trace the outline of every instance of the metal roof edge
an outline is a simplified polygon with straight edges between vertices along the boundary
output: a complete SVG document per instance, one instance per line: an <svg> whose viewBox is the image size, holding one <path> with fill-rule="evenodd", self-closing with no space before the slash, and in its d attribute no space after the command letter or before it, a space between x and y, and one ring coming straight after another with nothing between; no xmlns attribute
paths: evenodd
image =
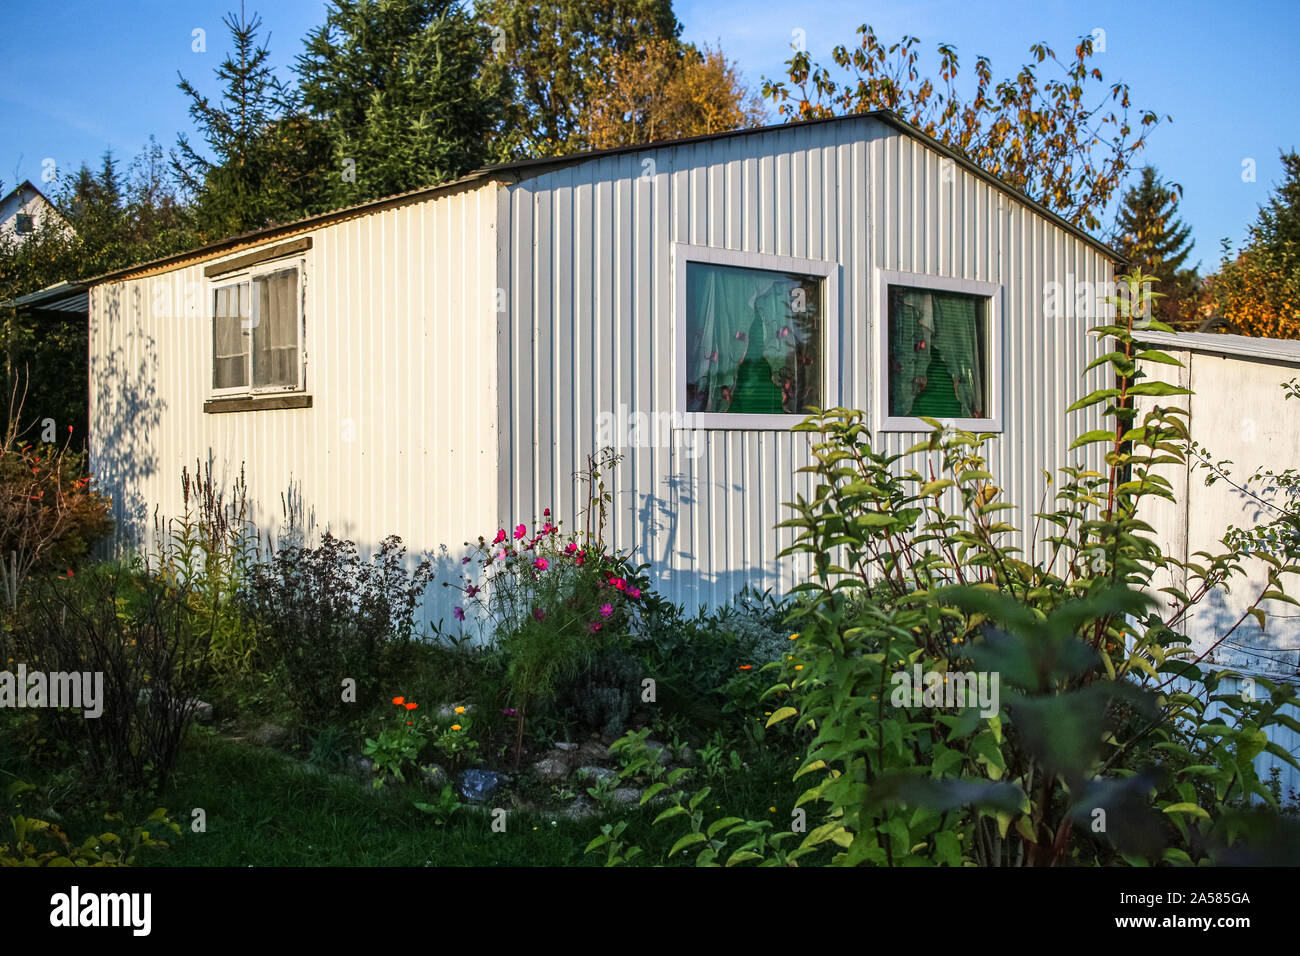
<svg viewBox="0 0 1300 956"><path fill-rule="evenodd" d="M1134 337L1142 342L1160 347L1275 360L1291 364L1300 364L1300 340L1290 340L1243 336L1234 334L1214 333L1145 331L1134 333Z"/></svg>

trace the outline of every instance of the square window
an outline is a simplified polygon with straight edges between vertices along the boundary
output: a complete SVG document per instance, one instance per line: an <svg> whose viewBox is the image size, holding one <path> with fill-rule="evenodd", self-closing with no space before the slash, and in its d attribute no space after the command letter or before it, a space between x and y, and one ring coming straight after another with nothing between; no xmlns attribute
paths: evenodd
<svg viewBox="0 0 1300 956"><path fill-rule="evenodd" d="M929 432L930 427L921 418L934 419L973 431L1001 432L1001 288L994 283L883 271L879 272L878 368L876 393L881 431Z"/></svg>
<svg viewBox="0 0 1300 956"><path fill-rule="evenodd" d="M889 348L889 415L951 419L987 419L987 297L892 285L888 295Z"/></svg>
<svg viewBox="0 0 1300 956"><path fill-rule="evenodd" d="M677 401L685 427L785 429L807 417L808 409L827 405L828 349L835 310L834 276L837 263L738 252L677 244L674 253L678 273L676 308L677 364Z"/></svg>
<svg viewBox="0 0 1300 956"><path fill-rule="evenodd" d="M15 217L15 232L19 235L27 235L35 232L34 216L31 214L18 213Z"/></svg>
<svg viewBox="0 0 1300 956"><path fill-rule="evenodd" d="M301 328L301 271L299 266L282 266L252 273L216 286L212 291L213 390L220 393L294 390L302 387Z"/></svg>

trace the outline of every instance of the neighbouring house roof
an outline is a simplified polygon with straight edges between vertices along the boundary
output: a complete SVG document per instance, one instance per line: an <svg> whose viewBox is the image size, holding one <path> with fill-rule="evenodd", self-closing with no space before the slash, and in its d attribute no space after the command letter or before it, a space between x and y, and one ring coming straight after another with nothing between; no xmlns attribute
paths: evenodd
<svg viewBox="0 0 1300 956"><path fill-rule="evenodd" d="M1126 258L1109 246L888 110L877 111L805 120L762 127L753 127L672 140L664 140L560 156L520 160L483 167L451 181L325 212L291 222L263 228L209 243L172 255L105 273L85 280L92 285L140 273L160 271L183 262L214 258L239 248L254 245L273 238L302 232L338 220L406 204L489 181L514 183L525 177L606 157L736 137L742 137L831 123L841 123L868 118L876 120L923 143L969 172L1026 205L1040 215L1108 257L1118 265L1126 262Z"/></svg>
<svg viewBox="0 0 1300 956"><path fill-rule="evenodd" d="M0 205L2 205L12 197L26 191L30 191L40 198L48 205L57 212L57 208L54 205L30 180L25 180L7 194L0 198Z"/></svg>
<svg viewBox="0 0 1300 956"><path fill-rule="evenodd" d="M42 289L16 298L0 305L9 306L25 311L76 313L87 313L89 282L76 282L64 280Z"/></svg>
<svg viewBox="0 0 1300 956"><path fill-rule="evenodd" d="M1300 341L1245 336L1234 334L1190 332L1173 333L1151 331L1134 334L1143 342L1167 349L1182 349L1224 355L1230 355L1300 364Z"/></svg>

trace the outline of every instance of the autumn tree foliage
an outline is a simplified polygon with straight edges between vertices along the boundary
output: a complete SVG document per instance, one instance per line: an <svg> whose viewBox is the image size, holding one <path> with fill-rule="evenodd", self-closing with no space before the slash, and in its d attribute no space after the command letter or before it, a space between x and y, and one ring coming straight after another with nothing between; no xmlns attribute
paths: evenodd
<svg viewBox="0 0 1300 956"><path fill-rule="evenodd" d="M587 145L596 150L715 133L762 124L767 116L761 98L746 87L736 65L727 59L720 49L682 44L666 39L654 39L615 55L609 61L609 72L590 93L587 120Z"/></svg>
<svg viewBox="0 0 1300 956"><path fill-rule="evenodd" d="M1235 257L1226 242L1219 272L1208 281L1208 297L1216 313L1227 320L1231 331L1244 335L1293 339L1300 339L1300 154L1293 151L1282 155L1284 177L1250 229L1247 245Z"/></svg>
<svg viewBox="0 0 1300 956"><path fill-rule="evenodd" d="M1177 215L1182 186L1164 182L1154 167L1146 166L1141 170L1137 183L1127 189L1117 214L1113 244L1131 263L1158 280L1157 290L1160 294L1153 306L1154 317L1175 327L1194 327L1197 322L1198 293L1200 282L1195 268L1185 267L1193 247L1190 228Z"/></svg>
<svg viewBox="0 0 1300 956"><path fill-rule="evenodd" d="M842 84L825 65L814 64L806 51L797 51L788 62L788 81L764 80L763 95L776 101L780 114L791 121L887 109L1078 226L1093 230L1160 117L1154 111L1133 109L1127 83L1106 84L1094 61L1093 38L1082 37L1069 58L1061 59L1043 42L1029 47L1032 59L1014 75L996 82L989 57L975 58L973 95L959 93L959 58L954 45L938 43L938 81L922 74L918 37L907 36L887 47L865 23L853 48L841 44L832 51L833 67L851 74ZM1039 76L1046 67L1052 75Z"/></svg>

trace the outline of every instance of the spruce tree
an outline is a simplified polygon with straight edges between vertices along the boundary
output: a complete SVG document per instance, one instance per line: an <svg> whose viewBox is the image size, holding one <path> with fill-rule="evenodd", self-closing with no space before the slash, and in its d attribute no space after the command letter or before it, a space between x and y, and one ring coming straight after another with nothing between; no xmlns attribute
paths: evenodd
<svg viewBox="0 0 1300 956"><path fill-rule="evenodd" d="M1194 246L1190 239L1190 228L1177 217L1177 206L1182 188L1162 182L1155 167L1147 166L1142 169L1138 183L1127 190L1117 214L1115 233L1116 248L1136 266L1160 280L1155 290L1165 297L1156 300L1154 311L1157 318L1170 323L1187 325L1195 321L1192 307L1199 281L1195 268L1183 268Z"/></svg>
<svg viewBox="0 0 1300 956"><path fill-rule="evenodd" d="M310 33L296 67L303 100L312 117L324 122L329 134L332 156L327 189L337 205L349 204L443 182L483 165L487 156L487 141L500 113L499 84L484 77L483 68L492 38L461 3L444 0L331 0L325 24Z"/></svg>

